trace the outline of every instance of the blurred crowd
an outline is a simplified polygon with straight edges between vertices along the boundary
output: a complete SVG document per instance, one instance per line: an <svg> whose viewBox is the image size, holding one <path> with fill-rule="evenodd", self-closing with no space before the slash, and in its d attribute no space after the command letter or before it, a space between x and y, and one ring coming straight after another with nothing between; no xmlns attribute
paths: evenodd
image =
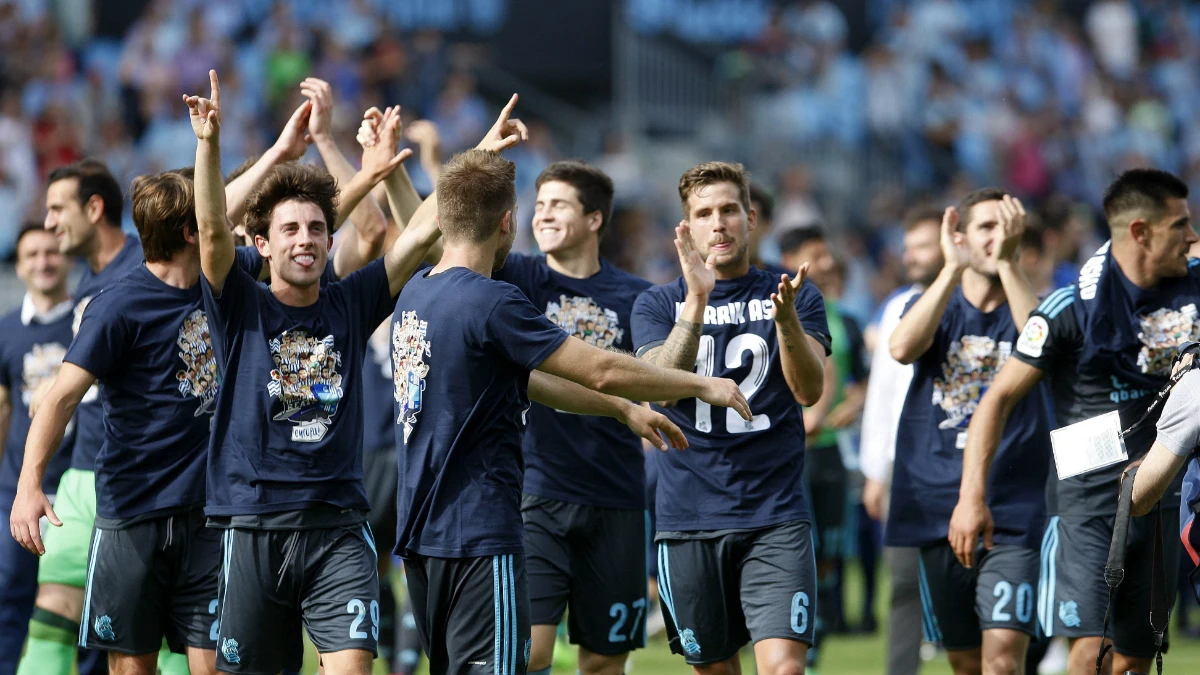
<svg viewBox="0 0 1200 675"><path fill-rule="evenodd" d="M1068 280L1074 265L1103 235L1094 212L1102 187L1123 167L1147 164L1171 170L1200 185L1200 54L1200 5L1162 0L928 0L796 1L742 0L744 21L725 21L729 35L708 31L696 48L713 56L714 73L744 108L730 124L739 137L739 158L775 196L774 229L761 242L763 259L779 260L778 234L796 228L824 224L846 269L847 311L865 321L878 301L901 281L899 218L914 204L950 205L973 186L999 183L1037 211L1046 288ZM41 181L51 167L88 155L103 159L120 179L191 164L194 145L179 93L203 90L207 68L216 64L231 100L222 160L229 170L267 147L301 99L298 84L308 74L328 80L336 93L335 133L349 156L356 156L354 132L365 107L401 103L407 120L430 119L440 130L443 157L464 147L486 127L490 108L476 85L477 66L488 61L486 40L455 40L464 27L437 23L465 19L439 10L454 3L292 0L155 0L134 4L85 0L0 0L0 256L8 256L21 221L42 218ZM614 175L619 204L605 252L625 267L658 282L677 274L669 235L678 213L647 180L673 185L671 176L644 175L641 157L652 142L624 137L613 130L590 159ZM531 141L515 155L525 210L539 170L562 155L549 128L531 119ZM680 1L626 0L624 10L639 30L654 32L646 17L680 12ZM478 0L465 18L493 31L505 16L506 0ZM408 167L420 192L432 187L415 161Z"/></svg>

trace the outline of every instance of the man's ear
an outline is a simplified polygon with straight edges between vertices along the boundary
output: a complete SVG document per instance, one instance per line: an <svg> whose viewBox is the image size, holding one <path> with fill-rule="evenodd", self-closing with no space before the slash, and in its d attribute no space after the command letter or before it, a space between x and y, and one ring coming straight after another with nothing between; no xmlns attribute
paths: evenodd
<svg viewBox="0 0 1200 675"><path fill-rule="evenodd" d="M1131 221L1127 227L1129 234L1134 240L1140 244L1144 245L1149 241L1151 227L1149 222L1142 218L1138 218Z"/></svg>
<svg viewBox="0 0 1200 675"><path fill-rule="evenodd" d="M757 226L757 211L752 206L747 213L747 218L748 230L750 231L754 230Z"/></svg>
<svg viewBox="0 0 1200 675"><path fill-rule="evenodd" d="M270 259L269 244L268 239L260 235L256 234L253 237L254 245L261 256L265 259Z"/></svg>
<svg viewBox="0 0 1200 675"><path fill-rule="evenodd" d="M98 195L92 195L84 206L84 210L85 216L91 224L95 224L99 222L103 216L104 210L104 203L103 198Z"/></svg>

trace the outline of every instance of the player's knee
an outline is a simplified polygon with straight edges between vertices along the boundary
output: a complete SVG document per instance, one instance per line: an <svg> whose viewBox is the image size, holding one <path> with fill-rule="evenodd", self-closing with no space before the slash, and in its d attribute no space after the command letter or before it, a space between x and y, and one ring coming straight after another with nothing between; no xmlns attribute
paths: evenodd
<svg viewBox="0 0 1200 675"><path fill-rule="evenodd" d="M778 651L764 658L756 651L757 671L759 675L804 675L806 667L805 655L796 653L792 650Z"/></svg>
<svg viewBox="0 0 1200 675"><path fill-rule="evenodd" d="M154 675L157 671L157 652L149 654L134 655L108 652L108 670L110 675Z"/></svg>
<svg viewBox="0 0 1200 675"><path fill-rule="evenodd" d="M739 667L738 658L736 655L732 658L722 662L700 665L693 665L693 671L694 675L739 675ZM767 672L763 670L764 665L760 664L759 668L762 675L767 675Z"/></svg>
<svg viewBox="0 0 1200 675"><path fill-rule="evenodd" d="M66 618L76 623L80 622L84 597L83 589L65 585L45 583L39 586L35 603L36 607Z"/></svg>
<svg viewBox="0 0 1200 675"><path fill-rule="evenodd" d="M1023 658L1019 658L1009 650L1004 652L995 654L990 654L984 658L983 665L983 675L1017 675L1024 662Z"/></svg>
<svg viewBox="0 0 1200 675"><path fill-rule="evenodd" d="M582 648L579 651L579 672L583 675L622 675L628 654L610 655L603 655L591 652Z"/></svg>

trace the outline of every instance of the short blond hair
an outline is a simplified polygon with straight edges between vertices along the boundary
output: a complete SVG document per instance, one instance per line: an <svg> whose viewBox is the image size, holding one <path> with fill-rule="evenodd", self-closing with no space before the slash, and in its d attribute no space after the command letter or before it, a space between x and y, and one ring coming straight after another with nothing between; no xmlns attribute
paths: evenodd
<svg viewBox="0 0 1200 675"><path fill-rule="evenodd" d="M747 213L751 210L749 179L749 173L741 163L732 163L715 161L701 164L691 168L684 172L680 179L678 189L684 217L688 217L688 201L689 197L703 187L725 182L733 183L738 189L739 201Z"/></svg>
<svg viewBox="0 0 1200 675"><path fill-rule="evenodd" d="M463 241L481 244L493 235L505 213L514 209L516 201L515 178L515 164L494 151L473 149L455 155L443 168L437 184L438 218L446 241Z"/></svg>

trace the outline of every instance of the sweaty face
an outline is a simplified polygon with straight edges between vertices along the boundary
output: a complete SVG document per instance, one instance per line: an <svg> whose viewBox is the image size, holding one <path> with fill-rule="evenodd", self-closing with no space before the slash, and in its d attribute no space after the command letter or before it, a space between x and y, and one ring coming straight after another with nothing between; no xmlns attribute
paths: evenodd
<svg viewBox="0 0 1200 675"><path fill-rule="evenodd" d="M908 282L929 285L937 276L944 264L940 243L940 223L936 221L926 221L911 228L904 236L904 248L902 260Z"/></svg>
<svg viewBox="0 0 1200 675"><path fill-rule="evenodd" d="M72 255L82 254L90 244L95 234L95 226L88 219L83 206L78 199L78 179L67 178L55 182L48 186L46 199L47 211L44 223L44 228L53 234L57 242L58 250L62 253Z"/></svg>
<svg viewBox="0 0 1200 675"><path fill-rule="evenodd" d="M973 206L968 214L964 231L960 236L965 240L969 255L971 269L984 276L995 277L999 275L997 263L990 258L995 247L1001 245L1001 231L999 225L999 211L1000 201L994 200L979 203Z"/></svg>
<svg viewBox="0 0 1200 675"><path fill-rule="evenodd" d="M50 293L65 287L69 266L64 255L59 250L59 246L52 233L39 231L26 234L21 240L17 249L17 262L16 269L18 276L29 289L42 293Z"/></svg>
<svg viewBox="0 0 1200 675"><path fill-rule="evenodd" d="M567 183L559 181L548 181L539 188L535 205L532 223L533 233L541 251L546 254L572 249L593 236L600 223L600 214L595 212L585 215L583 206L578 197L578 193L575 187Z"/></svg>
<svg viewBox="0 0 1200 675"><path fill-rule="evenodd" d="M739 199L739 188L731 181L697 187L687 198L687 219L698 251L705 260L711 254L715 254L715 266L719 268L737 266L748 261L749 235L755 224L754 215L746 212Z"/></svg>
<svg viewBox="0 0 1200 675"><path fill-rule="evenodd" d="M317 205L311 202L289 200L277 204L272 213L268 239L257 238L256 243L261 254L269 260L272 279L280 279L292 286L307 287L318 283L327 263L332 238L323 213Z"/></svg>
<svg viewBox="0 0 1200 675"><path fill-rule="evenodd" d="M1161 218L1150 225L1147 249L1155 270L1160 277L1180 277L1187 275L1187 265L1188 251L1198 238L1190 223L1190 212L1185 199L1170 199Z"/></svg>

